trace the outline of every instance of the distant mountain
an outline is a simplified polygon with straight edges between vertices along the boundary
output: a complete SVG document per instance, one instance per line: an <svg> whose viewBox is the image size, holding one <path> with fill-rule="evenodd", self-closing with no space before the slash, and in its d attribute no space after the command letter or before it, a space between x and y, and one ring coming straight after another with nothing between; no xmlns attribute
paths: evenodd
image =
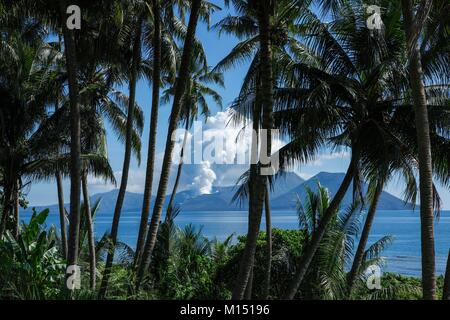
<svg viewBox="0 0 450 320"><path fill-rule="evenodd" d="M231 202L237 188L233 186L226 186L224 187L214 187L211 194L198 195L194 190L188 190L177 193L174 200L175 205L180 205L183 210L190 211L230 211L245 210L249 207L245 201L242 206ZM294 173L286 172L275 181L271 195L271 197L275 198L280 196L302 184L304 180ZM113 191L92 195L91 200L92 204L101 199L101 202L98 213L113 213L118 193L118 190L111 190ZM143 199L143 195L135 193L127 192L124 201L123 208L123 212L132 212L141 211ZM42 206L35 209L40 210L48 207L52 213L58 213L58 205L52 205L50 206ZM154 206L155 196L151 197L151 206ZM165 207L167 207L169 200L169 196L167 196L165 202Z"/></svg>
<svg viewBox="0 0 450 320"><path fill-rule="evenodd" d="M93 195L90 199L92 205L101 199L101 203L99 208L99 212L103 213L107 213L114 212L115 207L117 198L119 191L117 190L113 190L107 193L97 194ZM140 211L142 207L143 198L142 194L127 192L124 201L123 206L123 210L129 212ZM152 201L154 201L154 197L152 197Z"/></svg>
<svg viewBox="0 0 450 320"><path fill-rule="evenodd" d="M301 199L305 199L305 187L308 186L313 190L317 190L317 182L320 181L321 185L327 187L332 197L336 193L344 177L344 173L327 173L323 172L306 181L294 173L286 172L283 176L277 179L274 183L271 193L271 207L275 210L290 210L295 209L297 197ZM241 207L239 203L231 203L233 197L236 191L236 187L229 186L227 187L214 187L211 194L205 194L199 195L193 190L180 191L175 197L175 205L179 205L184 211L227 211L248 210L248 204L245 200ZM99 209L99 213L113 213L118 193L118 189L108 192L91 196L91 202L94 203L101 198L101 204ZM394 210L411 209L411 204L406 204L400 199L384 191L381 196L378 208L381 210ZM143 195L141 194L127 192L125 198L123 206L123 212L135 212L141 210ZM352 191L353 187L351 186L344 199L342 206L344 207L352 203ZM44 208L50 208L51 212L58 213L58 205L52 205ZM363 192L367 193L367 184L363 184ZM167 206L170 196L166 197L165 207ZM152 196L151 205L153 206L155 198ZM42 207L37 210L44 209Z"/></svg>
<svg viewBox="0 0 450 320"><path fill-rule="evenodd" d="M329 191L331 198L335 195L343 180L345 175L344 173L333 173L321 172L294 189L278 197L271 200L271 205L274 210L282 210L295 208L297 199L304 200L306 196L305 187L308 187L313 190L318 190L318 182ZM412 209L412 204L407 204L402 200L386 192L383 192L380 197L378 208L380 210L399 210ZM341 205L343 207L349 206L352 202L353 184L351 184L347 192ZM363 182L362 190L364 195L366 195L368 188L367 184Z"/></svg>
<svg viewBox="0 0 450 320"><path fill-rule="evenodd" d="M194 197L182 202L178 202L181 206L183 210L190 211L216 211L220 210L227 211L245 210L249 208L247 200L242 203L231 203L234 195L238 189L233 185L232 187L216 187L211 194L205 194ZM274 181L272 190L271 191L271 198L275 198L287 193L302 184L304 180L294 173L290 172L286 172Z"/></svg>

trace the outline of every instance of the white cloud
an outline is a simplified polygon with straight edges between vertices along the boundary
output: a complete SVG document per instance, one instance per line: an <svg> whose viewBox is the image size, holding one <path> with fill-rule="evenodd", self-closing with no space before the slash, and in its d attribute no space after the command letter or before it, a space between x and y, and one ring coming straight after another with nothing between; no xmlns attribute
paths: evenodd
<svg viewBox="0 0 450 320"><path fill-rule="evenodd" d="M211 168L211 164L207 161L206 161L201 164L200 169L201 170L199 175L195 177L192 184L192 188L200 194L211 194L213 186L214 183L217 178L216 174L215 173Z"/></svg>
<svg viewBox="0 0 450 320"><path fill-rule="evenodd" d="M202 158L197 154L193 154L194 163L200 159L202 161L208 161L215 164L245 164L249 165L250 161L250 153L252 141L252 122L247 120L245 124L240 124L234 125L232 121L233 110L227 109L226 111L220 112L213 116L208 118L207 123L197 123L194 126L193 143L195 148L191 151L197 152L203 148ZM278 135L273 132L272 141L272 152L276 152L287 143L280 139Z"/></svg>
<svg viewBox="0 0 450 320"><path fill-rule="evenodd" d="M342 151L338 152L334 152L327 154L320 154L315 160L308 163L308 166L323 166L325 162L337 160L344 160L349 158L351 154L347 151Z"/></svg>

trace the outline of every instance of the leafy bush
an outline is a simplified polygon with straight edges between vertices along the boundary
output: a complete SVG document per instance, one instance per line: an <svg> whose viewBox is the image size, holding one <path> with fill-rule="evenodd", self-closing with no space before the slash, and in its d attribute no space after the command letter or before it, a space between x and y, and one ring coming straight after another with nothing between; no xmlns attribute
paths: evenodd
<svg viewBox="0 0 450 320"><path fill-rule="evenodd" d="M366 292L360 292L361 297L365 298L383 300L422 300L422 286L420 278L406 276L394 273L384 273L384 274L381 280L381 290L370 291L366 289ZM443 276L437 277L437 289L438 299L440 299L442 295L444 280Z"/></svg>
<svg viewBox="0 0 450 320"><path fill-rule="evenodd" d="M305 238L305 232L297 230L290 230L272 229L273 250L272 261L272 275L270 297L276 299L282 296L296 271L296 267L301 256L303 246ZM253 299L263 298L264 286L265 263L267 255L266 244L266 233L261 231L258 237L255 258L253 289ZM243 252L246 240L246 236L240 236L237 243L230 249L229 258L225 264L220 269L220 281L222 281L228 290L232 290L234 282L239 266L239 262Z"/></svg>
<svg viewBox="0 0 450 320"><path fill-rule="evenodd" d="M224 262L228 260L228 253L231 237L224 242L210 241L203 236L201 229L197 229L191 225L186 226L183 230L170 223L162 225L158 237L158 241L154 253L151 276L146 282L145 287L148 292L155 292L160 299L226 299L231 297L231 293L224 287L219 271Z"/></svg>
<svg viewBox="0 0 450 320"><path fill-rule="evenodd" d="M60 255L56 242L56 233L55 228L51 228L47 231L45 227L45 222L50 210L46 210L38 214L34 210L29 224L22 224L21 232L17 240L9 231L0 242L0 297L20 299L54 299L58 298L60 294L65 272L65 263Z"/></svg>

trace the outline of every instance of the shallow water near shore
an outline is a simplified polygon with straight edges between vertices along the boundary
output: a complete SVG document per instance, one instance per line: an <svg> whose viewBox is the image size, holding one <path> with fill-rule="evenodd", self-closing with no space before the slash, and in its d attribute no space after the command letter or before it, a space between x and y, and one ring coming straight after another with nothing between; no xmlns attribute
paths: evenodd
<svg viewBox="0 0 450 320"><path fill-rule="evenodd" d="M386 264L382 270L394 272L409 276L421 276L420 219L419 212L406 210L402 211L394 211L382 210L377 213L369 240L370 244L384 236L391 235L395 237L394 243L385 250L382 256L386 258ZM182 211L176 219L177 225L181 227L191 224L203 229L203 234L210 239L216 238L222 240L234 233L239 236L247 233L248 211L232 211L220 212L216 211L204 212L186 212ZM450 211L444 211L436 225L435 233L436 243L436 267L438 275L444 273L448 254L450 247ZM120 240L135 248L140 219L140 212L123 212L121 219L119 233ZM298 222L296 211L272 211L272 223L274 228L289 229L298 229ZM95 221L95 233L98 238L111 228L112 214L98 214ZM47 221L48 225L54 224L59 226L59 218L57 214L51 213ZM21 216L24 221L28 221L30 214L25 213ZM264 228L264 218L261 227Z"/></svg>

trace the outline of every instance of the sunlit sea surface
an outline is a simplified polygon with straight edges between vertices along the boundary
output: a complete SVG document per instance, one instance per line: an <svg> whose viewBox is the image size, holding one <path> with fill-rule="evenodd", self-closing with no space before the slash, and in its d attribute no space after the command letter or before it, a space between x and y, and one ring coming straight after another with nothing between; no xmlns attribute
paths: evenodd
<svg viewBox="0 0 450 320"><path fill-rule="evenodd" d="M420 254L420 219L418 211L406 211L378 211L374 223L369 241L372 243L384 236L391 235L395 237L394 243L386 249L382 255L386 260L384 271L395 272L410 276L420 276L421 269ZM216 238L223 240L233 233L237 235L246 234L247 228L248 212L243 211L209 212L182 212L176 219L177 225L181 227L191 224L203 229L203 234L211 239ZM450 245L450 210L442 213L440 218L436 225L436 260L437 272L441 274L445 273L445 267ZM140 220L140 212L124 212L121 217L119 232L119 239L133 247L135 246ZM274 227L285 229L298 229L298 219L295 212L285 211L272 211L272 223ZM96 236L100 237L111 228L112 214L98 214L95 221L95 228ZM49 217L47 223L59 226L59 219L57 214L53 213ZM28 221L30 214L23 214L22 219ZM264 219L261 227L264 228Z"/></svg>

